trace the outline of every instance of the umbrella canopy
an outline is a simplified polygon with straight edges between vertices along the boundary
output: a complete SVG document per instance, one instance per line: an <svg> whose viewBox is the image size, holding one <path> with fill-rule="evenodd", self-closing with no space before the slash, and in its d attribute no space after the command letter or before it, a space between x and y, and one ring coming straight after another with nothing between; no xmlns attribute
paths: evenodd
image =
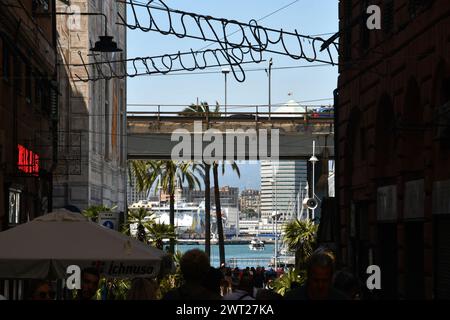
<svg viewBox="0 0 450 320"><path fill-rule="evenodd" d="M0 278L9 279L24 279L67 278L66 270L69 265L76 265L82 268L95 267L105 276L121 278L146 277L155 277L163 269L169 269L173 266L170 257L162 251L115 231L92 222L80 214L62 209L38 218L32 221L0 233Z"/></svg>

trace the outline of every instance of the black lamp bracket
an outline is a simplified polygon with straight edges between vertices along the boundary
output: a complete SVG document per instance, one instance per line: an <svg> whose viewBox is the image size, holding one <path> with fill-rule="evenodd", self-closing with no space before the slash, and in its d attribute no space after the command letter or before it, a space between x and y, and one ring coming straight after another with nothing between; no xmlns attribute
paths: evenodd
<svg viewBox="0 0 450 320"><path fill-rule="evenodd" d="M74 15L93 16L103 16L105 20L105 36L108 36L107 28L108 22L107 16L103 13L96 13L78 12L57 12L54 14L59 15L70 15L68 16Z"/></svg>

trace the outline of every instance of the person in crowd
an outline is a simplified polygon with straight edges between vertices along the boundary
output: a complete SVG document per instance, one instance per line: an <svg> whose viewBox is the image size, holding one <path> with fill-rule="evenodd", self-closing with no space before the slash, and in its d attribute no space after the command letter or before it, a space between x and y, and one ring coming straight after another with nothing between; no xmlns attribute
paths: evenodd
<svg viewBox="0 0 450 320"><path fill-rule="evenodd" d="M81 288L78 293L78 300L93 300L96 294L99 287L100 275L96 268L87 268L82 270L81 275Z"/></svg>
<svg viewBox="0 0 450 320"><path fill-rule="evenodd" d="M307 265L307 279L306 284L294 289L292 289L286 293L285 298L287 300L347 300L346 296L332 286L332 282L334 270L334 263L333 256L326 251L322 250L317 250L309 257Z"/></svg>
<svg viewBox="0 0 450 320"><path fill-rule="evenodd" d="M361 285L357 278L354 275L347 271L342 270L336 273L334 277L334 283L333 281L334 288L340 291L347 296L348 299L353 300L361 300Z"/></svg>
<svg viewBox="0 0 450 320"><path fill-rule="evenodd" d="M253 282L249 276L244 275L240 280L237 276L233 276L232 283L232 292L229 294L224 296L222 300L255 300L252 295L253 295Z"/></svg>
<svg viewBox="0 0 450 320"><path fill-rule="evenodd" d="M253 276L255 288L258 289L262 289L264 284L264 281L262 272L260 267L256 267L258 268L255 270L254 278Z"/></svg>
<svg viewBox="0 0 450 320"><path fill-rule="evenodd" d="M274 301L283 299L283 296L279 294L272 290L264 289L259 289L256 294L256 300L272 300Z"/></svg>
<svg viewBox="0 0 450 320"><path fill-rule="evenodd" d="M221 295L224 296L232 292L232 272L230 268L227 268L224 277L222 281L221 290L222 290Z"/></svg>
<svg viewBox="0 0 450 320"><path fill-rule="evenodd" d="M261 267L261 275L263 283L263 289L265 286L267 281L266 276L266 272L265 267Z"/></svg>
<svg viewBox="0 0 450 320"><path fill-rule="evenodd" d="M151 279L139 278L134 278L132 283L127 295L127 300L157 300L157 295L158 287L157 282Z"/></svg>
<svg viewBox="0 0 450 320"><path fill-rule="evenodd" d="M205 277L203 278L202 285L204 287L212 292L216 293L217 295L221 295L221 289L222 281L224 277L221 271L211 266L210 265L208 272L207 272Z"/></svg>
<svg viewBox="0 0 450 320"><path fill-rule="evenodd" d="M49 281L43 280L36 280L31 283L30 287L31 289L29 298L32 300L41 301L45 301L54 300L55 296L54 292L51 285Z"/></svg>
<svg viewBox="0 0 450 320"><path fill-rule="evenodd" d="M169 292L164 295L163 300L220 300L221 296L215 292L211 291L204 287L202 283L205 276L210 269L210 264L207 256L203 251L196 249L185 252L180 261L180 268L183 276L184 282L180 287L169 291Z"/></svg>

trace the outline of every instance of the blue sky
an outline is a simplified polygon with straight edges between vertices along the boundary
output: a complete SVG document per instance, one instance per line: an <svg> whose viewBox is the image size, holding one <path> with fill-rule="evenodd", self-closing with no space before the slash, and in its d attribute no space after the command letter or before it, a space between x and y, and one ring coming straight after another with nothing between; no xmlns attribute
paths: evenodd
<svg viewBox="0 0 450 320"><path fill-rule="evenodd" d="M128 79L128 104L137 104L188 105L198 99L213 104L217 101L222 105L224 98L224 77L219 68L211 68L204 71L217 71L212 74L201 74L154 76L145 76ZM291 99L298 101L305 101L321 99L331 99L327 101L309 102L305 104L332 104L332 94L337 82L337 67L326 66L309 68L280 70L274 69L272 75L272 104L283 103ZM338 4L336 0L299 0L290 6L258 22L263 26L290 31L297 30L300 34L309 35L332 33L338 30ZM240 21L246 23L252 19L259 19L294 1L295 0L197 0L193 1L179 0L168 0L164 2L171 8ZM209 44L200 40L188 39L179 39L174 36L164 35L154 32L146 33L136 30L128 30L128 58L139 56L152 56L181 51L198 50ZM242 83L236 82L231 75L228 82L228 105L267 105L268 97L268 78L264 70L246 73L246 81ZM259 164L240 165L244 174L239 182L232 173L222 179L222 184L229 184L244 187L259 187ZM273 54L265 54L263 59L273 58L274 67L313 65L307 61L297 60ZM269 62L245 65L243 69L265 68ZM129 111L142 111L155 109L128 106ZM129 11L129 20L134 21ZM218 48L215 44L210 49ZM170 111L176 109L168 107Z"/></svg>

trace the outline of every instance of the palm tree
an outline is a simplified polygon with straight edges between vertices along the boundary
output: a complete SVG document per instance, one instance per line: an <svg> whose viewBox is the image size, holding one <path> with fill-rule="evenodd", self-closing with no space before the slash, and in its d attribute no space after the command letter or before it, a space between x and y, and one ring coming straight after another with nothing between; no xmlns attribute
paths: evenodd
<svg viewBox="0 0 450 320"><path fill-rule="evenodd" d="M88 218L93 222L98 222L98 215L103 212L110 212L116 208L118 208L115 206L111 208L108 207L103 205L99 205L97 206L92 206L88 208L82 212L83 215Z"/></svg>
<svg viewBox="0 0 450 320"><path fill-rule="evenodd" d="M224 236L222 218L220 198L220 188L218 178L218 168L219 164L217 161L212 164L213 171L214 189L216 211L217 231L219 239L219 246L220 264L225 263L225 253ZM210 179L209 174L211 165L205 161L203 165L205 189L205 251L210 257ZM208 103L202 102L199 104L193 104L184 110L183 109L183 114L196 113L200 113L207 114L207 118L220 116L220 106L217 101L214 111L210 110ZM233 171L237 172L238 177L240 177L240 172L237 164L234 162L231 164ZM222 163L222 176L225 172L225 163ZM209 123L206 124L209 128Z"/></svg>
<svg viewBox="0 0 450 320"><path fill-rule="evenodd" d="M211 255L211 197L210 193L211 185L210 178L211 164L208 162L204 162L198 166L202 171L200 175L203 179L205 187L205 252L209 258ZM183 110L182 114L184 115L192 113L193 114L198 113L207 115L207 120L211 116L219 116L219 106L217 102L215 108L211 113L209 106L207 102L202 102L199 104L191 104L190 106ZM207 123L207 127L209 127L209 123Z"/></svg>
<svg viewBox="0 0 450 320"><path fill-rule="evenodd" d="M218 168L219 164L216 160L213 164L214 191L215 196L216 214L217 231L219 239L218 240L219 247L220 265L225 264L225 249L223 228L222 215L221 211L220 194L220 189L218 177ZM235 171L240 179L240 171L238 165L234 162L232 162L231 165L232 170ZM222 176L225 172L225 161L222 164Z"/></svg>
<svg viewBox="0 0 450 320"><path fill-rule="evenodd" d="M284 225L284 236L283 241L287 246L290 251L295 251L295 261L297 269L305 269L306 261L311 254L316 243L316 237L318 226L313 222L309 220L301 220L295 219Z"/></svg>
<svg viewBox="0 0 450 320"><path fill-rule="evenodd" d="M198 170L197 171L204 182L205 188L205 252L209 259L211 253L211 197L210 193L211 185L210 179L211 165L207 162L203 162L197 166Z"/></svg>
<svg viewBox="0 0 450 320"><path fill-rule="evenodd" d="M198 179L193 172L197 169L195 164L190 161L183 162L167 160L153 161L131 161L130 171L136 178L136 185L139 192L150 190L152 186L160 187L162 191L169 194L170 204L170 226L175 227L175 197L176 187L187 183L189 188L195 188L199 183ZM169 250L173 255L175 247L175 239L171 237Z"/></svg>
<svg viewBox="0 0 450 320"><path fill-rule="evenodd" d="M151 223L154 223L154 218L152 213L143 208L136 209L130 210L129 209L127 222L123 226L122 232L128 235L131 235L131 224L137 224L137 231L136 236L139 241L143 242L147 242L146 229Z"/></svg>
<svg viewBox="0 0 450 320"><path fill-rule="evenodd" d="M175 230L175 228L170 225L167 225L163 223L158 223L152 222L147 225L146 229L148 230L147 235L147 239L151 241L157 249L163 250L163 239L175 239L176 235Z"/></svg>

